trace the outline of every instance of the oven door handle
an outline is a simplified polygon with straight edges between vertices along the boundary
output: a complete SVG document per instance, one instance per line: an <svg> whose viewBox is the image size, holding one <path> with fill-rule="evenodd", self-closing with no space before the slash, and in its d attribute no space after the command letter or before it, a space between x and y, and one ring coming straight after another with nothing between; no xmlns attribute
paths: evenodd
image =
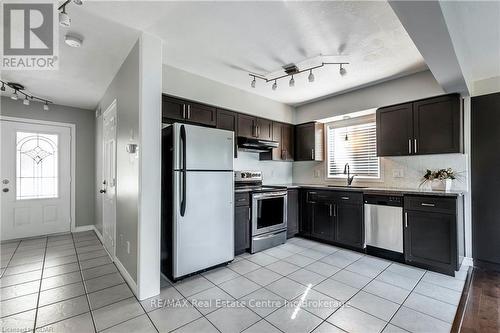
<svg viewBox="0 0 500 333"><path fill-rule="evenodd" d="M276 197L283 197L287 195L287 192L270 192L272 193L267 193L253 194L253 197L256 199L262 199Z"/></svg>

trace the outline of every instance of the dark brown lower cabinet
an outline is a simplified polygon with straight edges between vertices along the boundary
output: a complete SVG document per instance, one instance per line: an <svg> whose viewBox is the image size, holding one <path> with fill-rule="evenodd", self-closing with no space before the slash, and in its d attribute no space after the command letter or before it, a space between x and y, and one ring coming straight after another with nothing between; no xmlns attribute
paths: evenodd
<svg viewBox="0 0 500 333"><path fill-rule="evenodd" d="M250 248L250 222L251 216L249 202L249 193L236 193L235 198L235 205L234 228L234 247L235 255L240 254L244 252Z"/></svg>
<svg viewBox="0 0 500 333"><path fill-rule="evenodd" d="M408 263L414 265L451 275L459 268L464 255L463 250L463 220L461 215L462 197L455 198L409 197L405 197L405 212L404 245L405 258Z"/></svg>
<svg viewBox="0 0 500 333"><path fill-rule="evenodd" d="M311 236L320 239L328 241L333 241L335 237L335 227L334 206L334 202L313 202L311 208Z"/></svg>
<svg viewBox="0 0 500 333"><path fill-rule="evenodd" d="M354 203L348 201L352 199L348 197L350 199L340 199L336 205L337 212L336 213L337 220L336 221L336 242L355 247L360 248L364 247L364 206L362 202Z"/></svg>
<svg viewBox="0 0 500 333"><path fill-rule="evenodd" d="M287 192L287 237L289 238L295 236L299 231L299 189L289 189Z"/></svg>

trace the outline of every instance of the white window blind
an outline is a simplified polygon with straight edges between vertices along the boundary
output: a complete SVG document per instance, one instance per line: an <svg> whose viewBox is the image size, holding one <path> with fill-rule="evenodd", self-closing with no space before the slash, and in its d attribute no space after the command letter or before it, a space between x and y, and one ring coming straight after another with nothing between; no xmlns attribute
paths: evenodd
<svg viewBox="0 0 500 333"><path fill-rule="evenodd" d="M376 125L372 118L367 122L359 123L347 122L348 124L340 122L327 125L327 151L328 177L336 177L343 174L345 164L349 163L351 176L353 173L359 177L370 178L380 178L380 171L379 158L377 157L376 142Z"/></svg>

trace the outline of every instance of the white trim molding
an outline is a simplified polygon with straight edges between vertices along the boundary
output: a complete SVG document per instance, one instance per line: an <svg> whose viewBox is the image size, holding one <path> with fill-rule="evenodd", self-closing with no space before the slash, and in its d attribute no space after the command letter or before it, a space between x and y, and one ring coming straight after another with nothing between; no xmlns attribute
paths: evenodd
<svg viewBox="0 0 500 333"><path fill-rule="evenodd" d="M115 256L116 257L112 258L116 266L127 283L136 297L138 297L138 289L137 285L126 269L117 257Z"/></svg>

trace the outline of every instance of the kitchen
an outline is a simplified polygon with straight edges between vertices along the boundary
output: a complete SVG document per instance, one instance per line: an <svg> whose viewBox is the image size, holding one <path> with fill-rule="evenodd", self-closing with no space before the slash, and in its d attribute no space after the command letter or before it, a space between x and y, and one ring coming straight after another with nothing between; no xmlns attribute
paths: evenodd
<svg viewBox="0 0 500 333"><path fill-rule="evenodd" d="M456 332L497 330L498 297L491 294L498 282L499 251L496 194L498 157L490 152L497 149L500 69L497 62L500 46L496 41L498 3L440 2L198 2L92 2L71 0L59 3L60 69L52 72L8 70L2 72L2 201L0 289L2 329L96 332ZM51 193L42 176L21 176L32 169L20 166L27 161L41 173L43 164L58 161ZM40 182L31 188L19 185L31 177ZM37 141L36 150L22 143Z"/></svg>

